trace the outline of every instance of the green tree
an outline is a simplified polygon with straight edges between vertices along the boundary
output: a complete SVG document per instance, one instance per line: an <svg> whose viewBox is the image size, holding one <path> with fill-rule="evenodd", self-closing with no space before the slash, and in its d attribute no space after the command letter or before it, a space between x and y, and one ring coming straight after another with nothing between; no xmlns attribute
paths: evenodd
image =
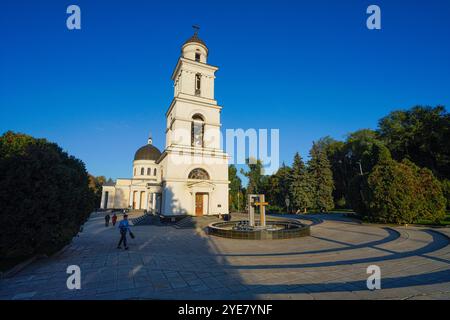
<svg viewBox="0 0 450 320"><path fill-rule="evenodd" d="M371 219L377 222L386 223L394 223L399 224L412 223L418 219L421 201L419 193L420 188L413 170L410 166L396 162L395 159L379 164L374 167L368 178L368 188L371 196L367 199Z"/></svg>
<svg viewBox="0 0 450 320"><path fill-rule="evenodd" d="M264 173L263 169L263 165L261 161L258 159L257 160L251 159L253 160L247 159L246 163L248 167L248 171L243 171L245 170L241 169L241 174L242 174L248 178L247 194L256 194L260 193L261 190L262 192L262 177Z"/></svg>
<svg viewBox="0 0 450 320"><path fill-rule="evenodd" d="M420 191L419 191L422 201L419 212L419 218L429 220L435 223L438 223L445 218L446 212L446 204L447 202L442 189L442 185L439 181L433 174L431 170L427 168L420 168L412 162L405 160L402 162L412 167L416 176L417 182L420 187Z"/></svg>
<svg viewBox="0 0 450 320"><path fill-rule="evenodd" d="M335 207L342 208L347 208L348 206L347 199L346 195L348 190L349 184L351 177L348 176L348 164L346 164L346 156L345 143L341 141L338 141L328 136L320 139L317 143L321 149L325 150L328 159L330 163L333 176L334 185L333 196Z"/></svg>
<svg viewBox="0 0 450 320"><path fill-rule="evenodd" d="M28 135L11 132L6 132L0 139L0 201L1 205L0 220L0 259L14 259L25 258L38 253L51 253L68 243L77 233L81 225L87 218L94 207L94 195L89 186L89 180L84 164L79 160L69 155L58 146L43 139L36 139Z"/></svg>
<svg viewBox="0 0 450 320"><path fill-rule="evenodd" d="M430 170L426 169L421 169L410 161L406 160L400 163L394 160L389 160L382 162L374 167L368 178L368 205L371 219L377 222L403 224L407 224L416 222L420 219L428 219L434 222L439 222L445 215L445 199L443 195L439 181L435 178Z"/></svg>
<svg viewBox="0 0 450 320"><path fill-rule="evenodd" d="M367 179L368 175L372 170L374 166L386 160L391 159L390 153L388 149L381 140L379 140L376 132L369 129L362 129L348 135L346 141L337 152L333 154L334 160L333 173L343 178L343 183L346 187L345 196L346 201L352 209L361 214L368 214L367 199L365 199L367 191Z"/></svg>
<svg viewBox="0 0 450 320"><path fill-rule="evenodd" d="M370 213L368 205L368 188L367 183L368 173L363 174L355 176L350 180L346 196L346 200L349 205L354 211L362 216L364 216L370 219Z"/></svg>
<svg viewBox="0 0 450 320"><path fill-rule="evenodd" d="M432 107L424 106L416 106L408 110L394 111L379 121L379 135L389 148L392 154L393 158L399 161L406 158L412 161L419 166L429 168L439 179L450 179L450 115L443 106Z"/></svg>
<svg viewBox="0 0 450 320"><path fill-rule="evenodd" d="M307 209L312 206L312 193L310 181L306 167L298 152L294 156L290 179L290 196L294 210L300 210L306 213Z"/></svg>
<svg viewBox="0 0 450 320"><path fill-rule="evenodd" d="M450 210L450 180L446 179L445 179L441 181L441 187L444 197L446 200L447 210Z"/></svg>
<svg viewBox="0 0 450 320"><path fill-rule="evenodd" d="M262 177L262 187L259 192L265 194L266 200L269 204L269 210L272 212L286 213L288 209L286 205L285 199L289 194L290 177L291 173L291 168L283 163L280 167L275 173L271 175L267 175Z"/></svg>
<svg viewBox="0 0 450 320"><path fill-rule="evenodd" d="M93 191L95 196L94 200L94 204L96 208L100 208L100 204L102 195L102 187L106 182L107 181L105 177L104 176L100 176L96 177L92 175L88 174L89 182L89 188Z"/></svg>
<svg viewBox="0 0 450 320"><path fill-rule="evenodd" d="M332 171L325 151L321 149L319 145L314 142L310 152L310 159L308 163L308 175L310 178L312 189L312 204L313 208L323 211L331 210L334 206L332 193L334 188Z"/></svg>
<svg viewBox="0 0 450 320"><path fill-rule="evenodd" d="M378 137L377 133L375 131L368 129L362 129L348 135L343 150L345 159L344 159L350 179L357 175L360 175L360 171L365 172L370 172L374 166L378 164L382 160L391 158L389 150L385 145Z"/></svg>
<svg viewBox="0 0 450 320"><path fill-rule="evenodd" d="M229 165L228 171L230 184L229 187L230 188L229 193L229 202L231 211L242 211L244 207L244 196L242 190L242 183L240 178L237 174L237 168L233 165Z"/></svg>

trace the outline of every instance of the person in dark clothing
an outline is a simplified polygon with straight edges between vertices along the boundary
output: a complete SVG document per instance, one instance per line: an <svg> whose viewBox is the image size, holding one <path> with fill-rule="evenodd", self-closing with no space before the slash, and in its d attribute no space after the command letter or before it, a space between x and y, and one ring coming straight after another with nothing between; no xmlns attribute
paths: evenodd
<svg viewBox="0 0 450 320"><path fill-rule="evenodd" d="M121 249L121 245L123 242L126 251L127 250L128 250L127 242L127 238L126 236L128 232L131 234L131 232L128 220L128 216L126 215L124 215L122 221L120 221L119 226L120 235L121 235L117 248L120 249Z"/></svg>
<svg viewBox="0 0 450 320"><path fill-rule="evenodd" d="M117 221L117 215L114 213L111 219L112 224L114 227Z"/></svg>
<svg viewBox="0 0 450 320"><path fill-rule="evenodd" d="M107 214L105 216L105 227L108 227L109 226L110 216L111 215Z"/></svg>

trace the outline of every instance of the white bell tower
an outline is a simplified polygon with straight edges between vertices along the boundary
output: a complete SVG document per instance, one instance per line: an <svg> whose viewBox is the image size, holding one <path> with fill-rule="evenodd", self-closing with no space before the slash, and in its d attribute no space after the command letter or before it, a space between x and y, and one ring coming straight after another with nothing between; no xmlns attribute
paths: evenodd
<svg viewBox="0 0 450 320"><path fill-rule="evenodd" d="M181 55L172 75L172 79L174 83L174 98L170 107L166 114L167 119L166 148L177 145L182 146L192 146L217 149L220 148L220 113L221 107L217 105L217 101L214 98L214 87L215 73L218 69L218 67L207 64L208 53L208 49L205 44L198 36L198 31L196 31L193 36L186 41L182 47ZM197 127L193 128L191 123L192 121L203 122L203 128ZM199 134L203 135L203 141L201 145L198 138L193 144L192 137L193 133L197 139ZM181 134L181 131L186 131L186 134Z"/></svg>
<svg viewBox="0 0 450 320"><path fill-rule="evenodd" d="M182 45L181 53L172 75L174 87L174 97L166 113L166 147L161 162L163 170L163 182L165 189L163 196L163 214L189 214L193 215L224 214L228 213L228 155L221 149L220 122L221 107L214 98L214 86L215 74L219 67L208 64L208 55L209 51L205 43L198 36L198 27L193 27L196 29L193 36Z"/></svg>

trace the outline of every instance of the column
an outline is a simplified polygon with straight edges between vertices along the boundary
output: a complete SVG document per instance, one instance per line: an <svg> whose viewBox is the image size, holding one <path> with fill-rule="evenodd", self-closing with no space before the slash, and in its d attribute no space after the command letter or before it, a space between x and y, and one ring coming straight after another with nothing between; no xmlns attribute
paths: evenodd
<svg viewBox="0 0 450 320"><path fill-rule="evenodd" d="M134 191L130 189L129 205L129 207L132 207L133 206L134 196Z"/></svg>
<svg viewBox="0 0 450 320"><path fill-rule="evenodd" d="M101 209L106 209L105 206L104 197L105 199L105 192L102 192L102 194L100 206Z"/></svg>

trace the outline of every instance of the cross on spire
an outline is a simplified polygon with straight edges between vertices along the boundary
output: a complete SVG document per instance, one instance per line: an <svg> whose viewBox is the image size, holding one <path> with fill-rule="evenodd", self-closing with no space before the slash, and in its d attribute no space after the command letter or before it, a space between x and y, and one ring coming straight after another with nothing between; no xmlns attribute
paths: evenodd
<svg viewBox="0 0 450 320"><path fill-rule="evenodd" d="M197 35L199 31L200 27L201 26L196 25L193 25L192 27L194 30L194 34Z"/></svg>

